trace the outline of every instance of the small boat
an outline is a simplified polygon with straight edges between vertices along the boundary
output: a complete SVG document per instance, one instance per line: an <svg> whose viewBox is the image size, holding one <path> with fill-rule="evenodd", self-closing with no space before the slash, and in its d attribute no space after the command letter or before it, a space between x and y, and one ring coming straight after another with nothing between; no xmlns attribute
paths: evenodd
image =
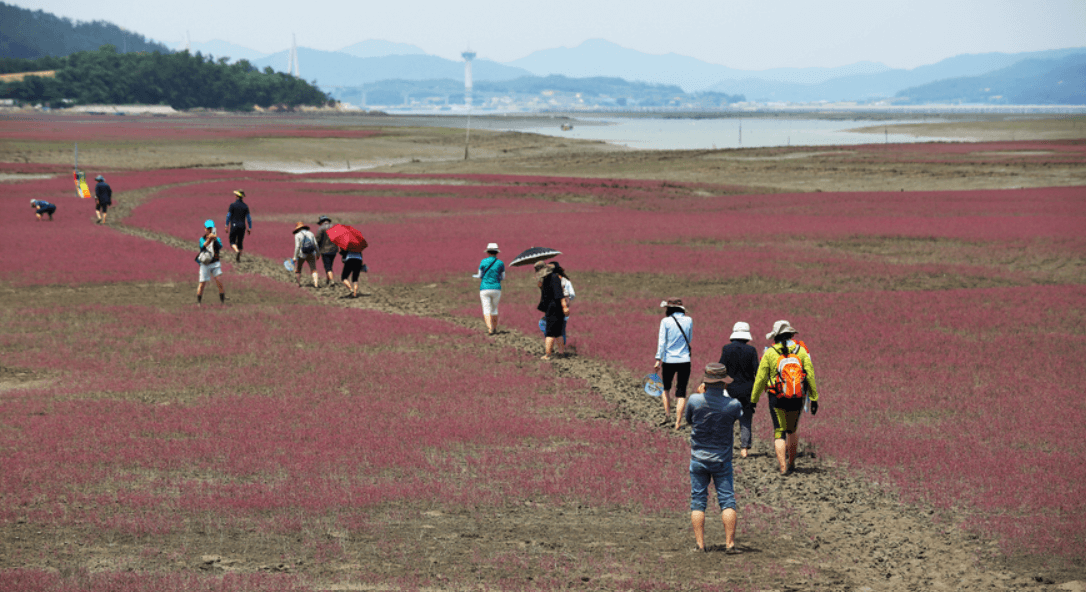
<svg viewBox="0 0 1086 592"><path fill-rule="evenodd" d="M561 130L564 131L569 131L573 129L573 125L566 123L568 124L562 124L561 126Z"/></svg>

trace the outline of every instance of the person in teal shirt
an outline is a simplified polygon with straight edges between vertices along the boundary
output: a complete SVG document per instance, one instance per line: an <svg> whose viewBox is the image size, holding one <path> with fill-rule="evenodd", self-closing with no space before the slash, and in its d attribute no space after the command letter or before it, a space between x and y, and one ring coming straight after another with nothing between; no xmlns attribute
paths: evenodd
<svg viewBox="0 0 1086 592"><path fill-rule="evenodd" d="M499 311L498 306L501 296L501 283L505 278L505 264L496 256L500 253L497 243L489 243L486 248L487 257L480 262L478 272L475 277L480 278L480 296L482 304L484 321L489 335L493 335L497 332Z"/></svg>

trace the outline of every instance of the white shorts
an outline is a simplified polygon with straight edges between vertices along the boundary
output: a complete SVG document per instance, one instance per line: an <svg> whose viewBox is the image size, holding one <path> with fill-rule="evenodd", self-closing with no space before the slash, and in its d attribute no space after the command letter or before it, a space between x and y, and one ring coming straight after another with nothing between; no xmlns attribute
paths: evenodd
<svg viewBox="0 0 1086 592"><path fill-rule="evenodd" d="M199 281L202 283L209 281L212 277L216 277L222 275L221 262L217 261L210 264L200 264L199 277Z"/></svg>
<svg viewBox="0 0 1086 592"><path fill-rule="evenodd" d="M501 290L480 290L480 296L484 315L490 316L499 314L498 306L501 296Z"/></svg>

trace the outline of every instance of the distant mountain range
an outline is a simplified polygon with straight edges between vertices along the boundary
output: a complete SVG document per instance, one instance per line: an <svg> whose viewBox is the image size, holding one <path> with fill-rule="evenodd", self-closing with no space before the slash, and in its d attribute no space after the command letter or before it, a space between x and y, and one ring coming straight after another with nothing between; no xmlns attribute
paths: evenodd
<svg viewBox="0 0 1086 592"><path fill-rule="evenodd" d="M381 80L399 79L406 80L454 79L463 80L465 63L430 55L387 55L376 57L357 57L341 52L330 52L298 47L298 58L301 77L306 80L316 80L320 86L326 88L348 86L357 86ZM473 80L508 80L531 75L528 71L483 59L473 61ZM262 70L266 65L285 72L288 62L288 51L282 51L251 62Z"/></svg>
<svg viewBox="0 0 1086 592"><path fill-rule="evenodd" d="M475 81L511 81L519 78L556 76L565 79L591 79L616 78L651 87L677 87L684 93L711 93L758 102L791 102L796 103L889 100L898 103L932 102L1086 104L1081 88L1086 84L1086 47L1011 54L999 53L961 55L912 69L894 69L877 62L861 62L833 68L777 68L758 71L741 70L673 53L662 55L648 54L599 39L590 39L573 48L544 49L505 64L481 58L472 62ZM464 62L430 55L416 45L380 40L365 40L334 52L298 47L301 77L326 89L359 88L379 81L463 81ZM110 43L129 51L165 51L167 47L105 22L77 23L42 12L18 8L0 2L0 59L64 55ZM234 61L245 59L257 67L286 71L289 50L268 54L221 40L189 44L191 51ZM729 61L727 55L720 55L719 62ZM174 50L182 50L185 44L175 44Z"/></svg>

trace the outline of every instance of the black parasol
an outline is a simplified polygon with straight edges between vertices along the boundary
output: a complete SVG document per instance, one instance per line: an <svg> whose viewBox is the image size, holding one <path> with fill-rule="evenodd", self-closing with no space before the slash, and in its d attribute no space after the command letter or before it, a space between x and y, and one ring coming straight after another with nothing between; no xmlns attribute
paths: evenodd
<svg viewBox="0 0 1086 592"><path fill-rule="evenodd" d="M536 262L551 258L562 254L561 252L553 249L542 247L533 247L524 251L511 261L510 266L522 266L534 264Z"/></svg>

